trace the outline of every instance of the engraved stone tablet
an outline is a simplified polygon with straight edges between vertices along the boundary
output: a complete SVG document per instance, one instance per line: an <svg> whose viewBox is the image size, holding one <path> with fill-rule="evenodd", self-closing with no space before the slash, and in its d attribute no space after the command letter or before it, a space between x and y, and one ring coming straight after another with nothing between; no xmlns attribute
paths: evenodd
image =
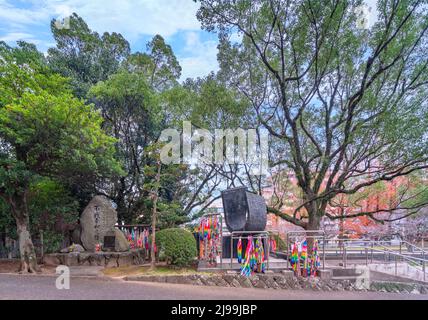
<svg viewBox="0 0 428 320"><path fill-rule="evenodd" d="M80 224L82 229L81 236L81 241L85 249L92 252L95 251L96 244L101 244L105 246L104 242L105 236L111 235L115 235L115 226L117 222L117 214L110 201L106 197L100 196L95 196L90 202L85 209L80 218Z"/></svg>

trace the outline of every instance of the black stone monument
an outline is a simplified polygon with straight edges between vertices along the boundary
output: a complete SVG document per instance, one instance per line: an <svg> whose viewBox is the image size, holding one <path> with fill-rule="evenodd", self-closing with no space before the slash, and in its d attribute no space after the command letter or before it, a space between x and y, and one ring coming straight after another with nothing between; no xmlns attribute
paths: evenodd
<svg viewBox="0 0 428 320"><path fill-rule="evenodd" d="M247 191L246 187L240 187L226 190L222 192L222 197L225 221L228 229L230 232L239 231L264 231L266 226L267 218L267 209L265 201L263 197Z"/></svg>
<svg viewBox="0 0 428 320"><path fill-rule="evenodd" d="M267 209L265 201L263 197L250 192L244 187L240 187L238 188L229 189L222 192L222 197L225 222L227 227L230 232L241 231L264 231L267 223ZM231 248L230 246L231 236L223 236L223 258L230 258L231 254ZM243 252L245 252L247 241L246 236L244 233L242 238L243 246ZM235 249L239 239L233 239L233 246ZM265 240L263 242L266 255L267 253L267 244ZM236 250L234 250L234 259L237 255ZM254 233L252 237L256 238L258 236Z"/></svg>

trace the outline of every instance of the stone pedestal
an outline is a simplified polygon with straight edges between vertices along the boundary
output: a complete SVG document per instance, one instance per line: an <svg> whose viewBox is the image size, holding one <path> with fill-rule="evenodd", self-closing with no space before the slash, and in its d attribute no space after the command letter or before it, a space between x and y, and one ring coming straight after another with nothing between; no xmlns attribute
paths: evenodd
<svg viewBox="0 0 428 320"><path fill-rule="evenodd" d="M292 279L294 276L294 272L291 270L282 270L281 273L281 275L285 277L287 279Z"/></svg>
<svg viewBox="0 0 428 320"><path fill-rule="evenodd" d="M325 270L318 270L318 274L321 280L329 281L332 278L332 274L333 276L332 270L328 269L323 269Z"/></svg>
<svg viewBox="0 0 428 320"><path fill-rule="evenodd" d="M67 253L62 253L48 254L44 256L44 264L52 266L64 265L69 266L91 266L114 267L123 267L133 265L140 265L144 263L144 249L137 249L126 252L97 252Z"/></svg>

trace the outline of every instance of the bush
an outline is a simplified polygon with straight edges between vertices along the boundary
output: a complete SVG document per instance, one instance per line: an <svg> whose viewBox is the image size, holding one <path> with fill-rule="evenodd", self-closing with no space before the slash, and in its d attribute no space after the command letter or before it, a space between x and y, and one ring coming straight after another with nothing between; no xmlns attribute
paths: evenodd
<svg viewBox="0 0 428 320"><path fill-rule="evenodd" d="M190 266L197 255L196 241L192 233L183 229L175 228L161 230L156 233L156 243L158 250L160 258L164 257L168 264L174 265L180 267Z"/></svg>

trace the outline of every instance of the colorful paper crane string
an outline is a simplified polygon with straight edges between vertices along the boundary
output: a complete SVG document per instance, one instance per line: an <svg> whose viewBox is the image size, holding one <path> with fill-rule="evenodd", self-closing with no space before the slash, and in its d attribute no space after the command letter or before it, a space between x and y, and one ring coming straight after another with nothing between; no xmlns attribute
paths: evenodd
<svg viewBox="0 0 428 320"><path fill-rule="evenodd" d="M309 263L308 252L307 240L304 240L302 244L301 257L303 264L303 275L305 276L309 276L310 274L310 267Z"/></svg>
<svg viewBox="0 0 428 320"><path fill-rule="evenodd" d="M300 274L299 273L300 266L299 256L299 252L298 248L299 246L298 242L296 242L292 245L292 249L290 262L293 270L296 275Z"/></svg>
<svg viewBox="0 0 428 320"><path fill-rule="evenodd" d="M256 259L257 267L257 272L262 273L266 272L265 271L265 267L266 267L264 250L263 243L261 237L258 237L256 241L255 255Z"/></svg>
<svg viewBox="0 0 428 320"><path fill-rule="evenodd" d="M208 217L203 217L200 222L198 229L199 239L199 258L210 262L211 263L215 263L216 259L219 254L220 238L219 224L219 220L217 216L210 216Z"/></svg>
<svg viewBox="0 0 428 320"><path fill-rule="evenodd" d="M240 237L237 244L237 253L238 263L241 264L242 262L242 241L241 237Z"/></svg>
<svg viewBox="0 0 428 320"><path fill-rule="evenodd" d="M254 253L254 245L252 236L249 236L248 238L246 250L245 255L244 262L241 267L241 275L249 277L252 273L252 261Z"/></svg>
<svg viewBox="0 0 428 320"><path fill-rule="evenodd" d="M315 239L313 244L313 248L311 262L311 276L316 276L317 271L320 266L320 260L319 251L318 253L319 247L318 241L319 240Z"/></svg>

